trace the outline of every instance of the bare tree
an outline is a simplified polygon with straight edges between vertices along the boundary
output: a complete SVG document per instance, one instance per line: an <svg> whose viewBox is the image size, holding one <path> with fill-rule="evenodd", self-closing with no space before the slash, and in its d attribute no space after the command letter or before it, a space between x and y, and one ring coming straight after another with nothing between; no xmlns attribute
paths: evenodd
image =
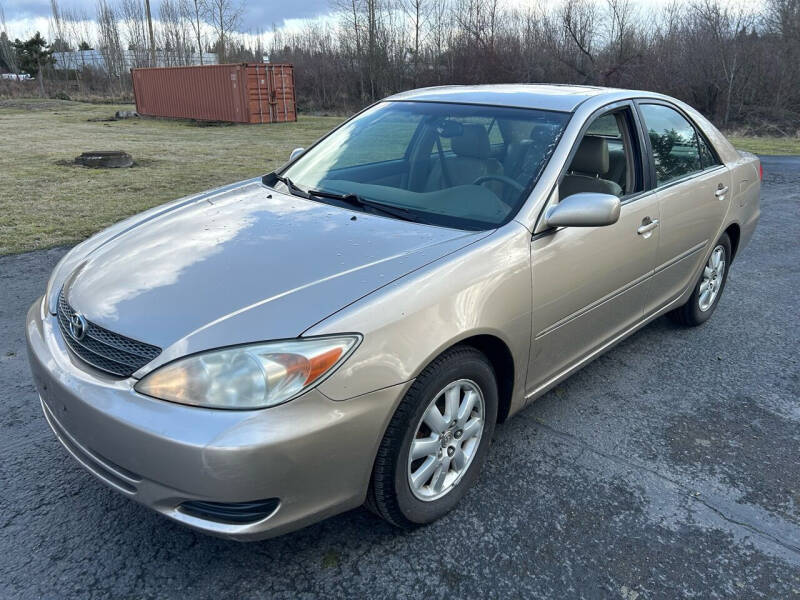
<svg viewBox="0 0 800 600"><path fill-rule="evenodd" d="M763 66L767 70L773 70L778 65L782 75L776 80L775 89L774 108L782 107L795 92L800 81L800 0L768 0L764 17L764 27L770 35L770 47L769 58Z"/></svg>
<svg viewBox="0 0 800 600"><path fill-rule="evenodd" d="M124 34L124 44L123 51L125 55L131 57L131 66L136 67L155 66L155 61L151 54L148 40L147 21L145 7L141 0L118 0L118 10Z"/></svg>
<svg viewBox="0 0 800 600"><path fill-rule="evenodd" d="M85 88L84 73L87 65L85 52L80 51L89 44L92 36L89 17L83 9L73 8L62 10L68 33L68 37L78 51L76 58L73 62L75 78L79 91L83 92Z"/></svg>
<svg viewBox="0 0 800 600"><path fill-rule="evenodd" d="M624 68L629 62L637 57L637 52L634 28L635 9L632 5L631 0L607 0L608 12L608 38L606 42L606 54L609 62L603 72L603 83L609 85L614 83L613 79L620 69Z"/></svg>
<svg viewBox="0 0 800 600"><path fill-rule="evenodd" d="M342 27L349 36L341 40L342 48L350 58L352 72L358 73L358 82L359 98L364 99L366 95L363 64L364 54L362 48L362 13L363 9L362 0L336 0L334 6L340 10Z"/></svg>
<svg viewBox="0 0 800 600"><path fill-rule="evenodd" d="M432 44L430 51L432 58L432 66L434 71L436 83L442 83L444 76L442 69L442 59L446 50L450 33L450 29L449 14L450 4L449 0L437 0L433 5L430 23L430 34L429 38Z"/></svg>
<svg viewBox="0 0 800 600"><path fill-rule="evenodd" d="M69 41L67 38L66 26L64 22L64 17L60 8L57 0L50 0L51 14L49 26L50 26L50 37L64 45L64 44L68 45Z"/></svg>
<svg viewBox="0 0 800 600"><path fill-rule="evenodd" d="M186 20L190 23L196 43L197 50L199 54L200 64L204 65L203 52L203 32L201 23L203 12L203 8L200 0L180 0L180 10Z"/></svg>
<svg viewBox="0 0 800 600"><path fill-rule="evenodd" d="M57 0L50 0L51 11L50 24L51 36L56 44L61 48L59 51L70 50L77 47L79 42L75 37L75 29L73 25L74 16L72 15L71 11L62 9ZM80 65L76 59L77 57L69 52L65 52L61 55L64 65L66 68L65 72L74 74L76 85L81 90Z"/></svg>
<svg viewBox="0 0 800 600"><path fill-rule="evenodd" d="M17 62L17 57L16 52L7 33L7 29L4 10L2 4L0 4L0 56L11 72L15 74L19 79L19 66Z"/></svg>
<svg viewBox="0 0 800 600"><path fill-rule="evenodd" d="M561 60L571 67L584 78L584 82L589 82L594 79L596 71L596 60L594 49L596 34L597 8L587 0L566 0L559 11L560 25L562 36L561 44L557 46Z"/></svg>
<svg viewBox="0 0 800 600"><path fill-rule="evenodd" d="M367 77L369 85L369 99L373 101L376 97L377 63L377 45L378 13L378 4L379 0L365 0L366 7L367 47Z"/></svg>
<svg viewBox="0 0 800 600"><path fill-rule="evenodd" d="M98 0L97 11L98 33L98 49L103 57L107 73L113 89L115 80L117 83L118 91L122 92L122 81L126 66L117 15L112 6L108 4L107 0Z"/></svg>
<svg viewBox="0 0 800 600"><path fill-rule="evenodd" d="M425 41L425 37L427 30L427 23L431 9L429 0L402 0L401 6L407 17L410 20L413 34L413 48L412 52L413 68L413 84L418 86L422 48Z"/></svg>
<svg viewBox="0 0 800 600"><path fill-rule="evenodd" d="M702 0L693 6L698 25L710 39L710 47L716 63L724 77L721 86L724 97L721 120L723 126L727 126L731 116L734 89L745 67L744 54L746 50L745 44L747 31L753 24L752 13L745 11L742 7L724 6L714 0Z"/></svg>
<svg viewBox="0 0 800 600"><path fill-rule="evenodd" d="M231 34L237 29L240 24L241 17L244 6L236 0L201 0L205 17L208 22L216 34L219 57L219 64L224 63L226 59L227 47Z"/></svg>
<svg viewBox="0 0 800 600"><path fill-rule="evenodd" d="M192 48L189 41L190 33L185 20L178 0L162 0L159 11L159 21L161 30L162 48L165 65L186 65L191 64Z"/></svg>

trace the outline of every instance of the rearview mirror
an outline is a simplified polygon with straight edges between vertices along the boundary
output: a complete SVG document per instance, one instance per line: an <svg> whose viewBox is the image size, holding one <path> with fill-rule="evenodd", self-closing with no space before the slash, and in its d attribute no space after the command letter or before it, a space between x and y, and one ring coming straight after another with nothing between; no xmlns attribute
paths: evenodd
<svg viewBox="0 0 800 600"><path fill-rule="evenodd" d="M293 150L290 154L289 161L293 161L305 151L305 149L301 147L298 147Z"/></svg>
<svg viewBox="0 0 800 600"><path fill-rule="evenodd" d="M619 218L621 206L619 198L611 194L595 193L578 193L566 197L554 206L548 209L545 215L545 220L548 226L555 227L587 227L606 226L616 223Z"/></svg>

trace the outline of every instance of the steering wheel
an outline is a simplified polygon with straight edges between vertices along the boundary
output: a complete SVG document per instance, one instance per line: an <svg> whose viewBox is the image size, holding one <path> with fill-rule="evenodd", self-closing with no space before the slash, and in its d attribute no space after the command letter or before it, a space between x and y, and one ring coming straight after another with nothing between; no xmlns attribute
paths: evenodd
<svg viewBox="0 0 800 600"><path fill-rule="evenodd" d="M498 181L513 188L521 193L525 191L525 187L515 180L507 176L490 174L478 177L471 183L474 185L480 185L488 181Z"/></svg>

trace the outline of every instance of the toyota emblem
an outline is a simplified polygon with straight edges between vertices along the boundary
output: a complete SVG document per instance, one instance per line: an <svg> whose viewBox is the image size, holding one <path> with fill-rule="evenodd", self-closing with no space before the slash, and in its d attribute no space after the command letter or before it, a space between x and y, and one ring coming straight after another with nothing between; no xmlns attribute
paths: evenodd
<svg viewBox="0 0 800 600"><path fill-rule="evenodd" d="M73 313L69 319L69 331L71 335L76 341L80 341L85 337L88 326L85 317L78 313Z"/></svg>

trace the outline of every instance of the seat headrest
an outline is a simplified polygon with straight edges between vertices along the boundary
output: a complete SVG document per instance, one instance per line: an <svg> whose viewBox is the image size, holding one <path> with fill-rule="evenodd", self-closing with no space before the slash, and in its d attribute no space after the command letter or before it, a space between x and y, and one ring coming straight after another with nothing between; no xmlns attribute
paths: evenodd
<svg viewBox="0 0 800 600"><path fill-rule="evenodd" d="M609 168L609 154L607 141L601 137L587 135L583 138L571 163L570 170L584 173L599 174L604 174L608 172Z"/></svg>
<svg viewBox="0 0 800 600"><path fill-rule="evenodd" d="M488 133L483 125L477 124L464 124L462 135L451 138L451 148L456 155L463 157L469 157L481 159L485 159L489 158L490 152L490 145Z"/></svg>

